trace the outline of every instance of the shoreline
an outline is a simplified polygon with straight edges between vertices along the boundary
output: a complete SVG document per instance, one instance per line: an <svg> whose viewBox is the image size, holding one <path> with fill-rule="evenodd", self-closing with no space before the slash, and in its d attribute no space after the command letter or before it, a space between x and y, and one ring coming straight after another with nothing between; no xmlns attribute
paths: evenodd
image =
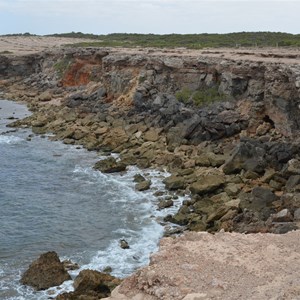
<svg viewBox="0 0 300 300"><path fill-rule="evenodd" d="M157 172L154 170L133 170L129 169L127 174L131 174L131 178L132 184L134 181L134 175L137 174L141 174L147 178L148 180L152 180L154 186L154 182L155 184L156 182L155 187L160 187L158 191L159 191L165 195L165 197L171 197L167 191L163 190L163 185L155 181L161 181L160 177L164 175L163 173ZM161 223L163 216L163 214L167 214L162 211L160 212L156 212L157 208L158 200L154 201L154 197L155 196L150 195L155 192L152 188L145 193L149 193L148 194L147 198L150 199L152 197L154 202L151 204L155 210L151 213L152 219L156 215L157 220L154 221L162 228L165 226ZM130 247L135 251L136 245L132 242L131 241L132 238L130 236L126 238L129 242ZM145 198L147 196L142 193L142 192L136 191L137 197ZM116 276L115 272L120 273L121 271L121 267L120 270L116 270L116 269L113 263L110 267L113 267L114 273ZM2 101L8 101L13 104L15 103L18 104L26 105L26 104L14 101L4 100ZM150 241L145 242L146 244L150 243L149 246L151 246L151 247L147 248L146 252L150 250L152 246L151 243L151 239L148 240ZM167 210L172 210L171 211L175 212L176 203L175 206L172 207ZM48 291L55 294L55 289L50 289L52 290ZM136 201L135 206L139 205L140 201ZM87 267L82 265L80 270L82 270ZM110 251L114 251L113 246L110 247ZM0 99L0 107L2 107L2 102ZM4 120L10 122L11 122L16 120ZM115 247L119 248L119 245L116 244ZM141 253L143 258L145 254L145 253ZM57 251L58 250L54 248L51 250L53 250ZM119 180L122 180L123 177L120 177ZM139 197L137 193L141 193ZM173 201L177 202L180 200L175 200ZM143 205L147 205L146 201ZM118 179L114 177L116 181ZM127 251L125 250L119 250L122 251ZM150 218L150 213L149 215L149 220ZM130 175L126 175L127 177ZM145 212L141 212L141 214L143 213ZM140 238L142 239L142 235ZM137 259L140 260L141 258ZM176 204L179 205L179 203ZM148 234L150 234L149 231ZM114 243L111 244L114 245ZM73 276L75 276L74 273ZM30 137L33 138L35 137ZM31 142L30 140L29 143ZM134 192L134 187L133 190ZM161 219L160 221L158 220Z"/></svg>

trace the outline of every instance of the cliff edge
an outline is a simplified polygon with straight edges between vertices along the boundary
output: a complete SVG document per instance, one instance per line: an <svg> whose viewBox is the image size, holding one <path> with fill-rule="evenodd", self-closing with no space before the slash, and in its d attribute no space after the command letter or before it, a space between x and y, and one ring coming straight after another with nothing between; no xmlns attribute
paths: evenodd
<svg viewBox="0 0 300 300"><path fill-rule="evenodd" d="M300 255L299 249L300 245L300 231L294 231L283 235L265 234L244 234L220 232L214 235L203 232L190 232L178 238L166 238L161 241L159 252L153 255L149 266L139 270L127 279L113 292L111 297L105 299L116 300L164 300L177 300L181 299L188 300L220 299L224 300L247 299L259 300L268 299L282 299L289 300L300 299L299 277L300 273L298 266Z"/></svg>

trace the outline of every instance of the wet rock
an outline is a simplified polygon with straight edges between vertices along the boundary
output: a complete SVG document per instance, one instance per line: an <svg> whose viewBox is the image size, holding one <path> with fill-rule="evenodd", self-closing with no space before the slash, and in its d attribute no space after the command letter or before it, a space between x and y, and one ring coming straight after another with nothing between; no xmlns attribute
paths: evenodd
<svg viewBox="0 0 300 300"><path fill-rule="evenodd" d="M120 242L120 247L123 249L129 249L130 247L128 243L125 239L121 239Z"/></svg>
<svg viewBox="0 0 300 300"><path fill-rule="evenodd" d="M148 181L143 181L136 184L135 189L138 191L144 191L149 189L151 185L151 180L146 180Z"/></svg>
<svg viewBox="0 0 300 300"><path fill-rule="evenodd" d="M215 190L221 186L225 183L225 177L220 175L208 175L206 176L202 176L198 178L197 177L197 181L193 183L190 187L190 191L194 194L199 194L199 195L211 192Z"/></svg>
<svg viewBox="0 0 300 300"><path fill-rule="evenodd" d="M75 270L79 269L79 265L76 263L74 263L70 260L65 260L61 263L63 263L65 270L69 271L71 270Z"/></svg>
<svg viewBox="0 0 300 300"><path fill-rule="evenodd" d="M98 161L94 166L94 169L98 170L104 173L110 173L121 172L126 170L126 166L124 163L120 162L118 162L115 158L111 157L110 157L103 160Z"/></svg>
<svg viewBox="0 0 300 300"><path fill-rule="evenodd" d="M21 280L22 284L31 286L37 290L44 290L54 286L58 286L67 280L71 280L71 277L65 269L64 264L60 261L58 256L56 252L48 252L43 254L35 261L30 265L28 270L22 275Z"/></svg>
<svg viewBox="0 0 300 300"><path fill-rule="evenodd" d="M104 268L103 271L105 273L110 274L112 271L112 267L108 266Z"/></svg>
<svg viewBox="0 0 300 300"><path fill-rule="evenodd" d="M139 183L144 182L142 181L146 181L146 180L141 174L135 174L134 177L134 182Z"/></svg>
<svg viewBox="0 0 300 300"><path fill-rule="evenodd" d="M174 204L173 200L169 199L170 200L163 200L159 202L158 207L159 209L163 209L168 208L173 206Z"/></svg>

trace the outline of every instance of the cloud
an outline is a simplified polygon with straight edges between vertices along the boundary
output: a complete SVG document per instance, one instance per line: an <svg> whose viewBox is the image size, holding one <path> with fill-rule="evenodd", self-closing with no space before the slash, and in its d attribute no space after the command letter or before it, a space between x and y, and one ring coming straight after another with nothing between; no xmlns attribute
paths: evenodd
<svg viewBox="0 0 300 300"><path fill-rule="evenodd" d="M213 32L254 31L276 31L297 32L300 27L298 13L300 9L300 1L280 0L267 0L257 1L241 0L237 1L229 0L110 0L0 0L0 33L29 31L33 33L44 34L58 32L77 31L99 33L125 32L160 33L190 33Z"/></svg>

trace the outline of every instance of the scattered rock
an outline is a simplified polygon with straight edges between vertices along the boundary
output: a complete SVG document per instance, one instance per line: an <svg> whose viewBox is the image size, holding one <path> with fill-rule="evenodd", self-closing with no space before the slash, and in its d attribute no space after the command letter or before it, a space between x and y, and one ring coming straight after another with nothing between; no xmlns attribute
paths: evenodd
<svg viewBox="0 0 300 300"><path fill-rule="evenodd" d="M134 182L139 183L146 181L146 179L140 174L135 174L134 177Z"/></svg>
<svg viewBox="0 0 300 300"><path fill-rule="evenodd" d="M173 200L169 199L171 200L163 200L159 202L158 207L159 209L163 209L168 208L173 206L174 204Z"/></svg>
<svg viewBox="0 0 300 300"><path fill-rule="evenodd" d="M183 177L177 176L172 175L172 176L165 178L163 181L167 189L172 190L184 189L185 187L185 179Z"/></svg>
<svg viewBox="0 0 300 300"><path fill-rule="evenodd" d="M211 192L215 190L221 186L225 183L225 179L224 176L218 175L206 175L208 176L203 176L197 179L197 181L193 183L190 187L191 192L194 194L199 194L199 195Z"/></svg>
<svg viewBox="0 0 300 300"><path fill-rule="evenodd" d="M79 265L76 263L74 263L70 260L65 260L61 263L63 263L65 270L69 271L71 270L75 270L79 269Z"/></svg>
<svg viewBox="0 0 300 300"><path fill-rule="evenodd" d="M143 181L136 184L135 189L138 191L144 191L149 189L151 185L151 180L146 180L148 181Z"/></svg>
<svg viewBox="0 0 300 300"><path fill-rule="evenodd" d="M48 91L43 92L41 95L40 93L39 100L43 102L48 101L50 101L52 98L52 96L50 92Z"/></svg>
<svg viewBox="0 0 300 300"><path fill-rule="evenodd" d="M292 222L293 220L293 219L292 215L288 209L284 209L279 212L275 214L271 215L271 218L273 222Z"/></svg>
<svg viewBox="0 0 300 300"><path fill-rule="evenodd" d="M130 247L128 243L125 239L121 239L120 242L120 247L123 249L129 249Z"/></svg>
<svg viewBox="0 0 300 300"><path fill-rule="evenodd" d="M126 170L126 166L124 163L120 162L118 162L115 158L111 157L110 157L103 160L98 161L94 166L94 169L98 170L104 173L110 173L121 172Z"/></svg>

